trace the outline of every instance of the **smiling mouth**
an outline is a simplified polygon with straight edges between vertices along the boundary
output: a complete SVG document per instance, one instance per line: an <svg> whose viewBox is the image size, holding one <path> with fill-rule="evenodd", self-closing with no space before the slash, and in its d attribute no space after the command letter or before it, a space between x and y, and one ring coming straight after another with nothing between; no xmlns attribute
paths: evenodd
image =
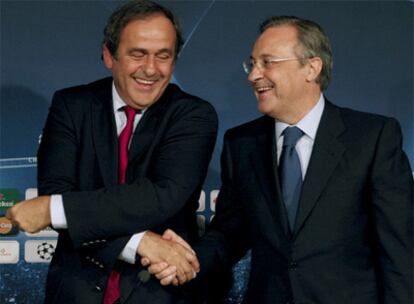
<svg viewBox="0 0 414 304"><path fill-rule="evenodd" d="M151 86L155 84L158 81L156 80L149 80L135 77L134 79L136 83L137 83L141 85L147 86Z"/></svg>
<svg viewBox="0 0 414 304"><path fill-rule="evenodd" d="M270 85L266 85L268 86L255 86L254 88L257 93L260 94L264 93L273 89L274 86Z"/></svg>

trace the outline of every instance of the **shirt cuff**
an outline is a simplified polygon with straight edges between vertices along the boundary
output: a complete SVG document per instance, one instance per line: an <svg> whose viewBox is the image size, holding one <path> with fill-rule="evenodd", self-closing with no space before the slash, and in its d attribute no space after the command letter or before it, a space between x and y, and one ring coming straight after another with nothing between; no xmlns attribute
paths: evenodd
<svg viewBox="0 0 414 304"><path fill-rule="evenodd" d="M63 200L62 195L51 195L51 203L50 205L51 223L54 229L67 229L67 222L65 212L63 206Z"/></svg>
<svg viewBox="0 0 414 304"><path fill-rule="evenodd" d="M137 250L140 243L145 233L145 230L144 232L138 233L133 235L128 242L120 254L118 258L119 259L130 264L135 264L137 254Z"/></svg>

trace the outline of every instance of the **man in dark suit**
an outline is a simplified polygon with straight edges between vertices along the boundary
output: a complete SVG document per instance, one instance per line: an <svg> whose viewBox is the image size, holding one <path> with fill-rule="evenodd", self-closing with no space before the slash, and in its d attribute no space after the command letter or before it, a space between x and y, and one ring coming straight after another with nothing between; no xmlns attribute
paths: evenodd
<svg viewBox="0 0 414 304"><path fill-rule="evenodd" d="M177 85L169 84L182 40L180 31L170 11L150 1L130 1L111 14L105 29L103 47L103 61L114 77L55 92L38 153L38 186L40 197L18 204L9 210L8 217L26 231L35 232L51 224L59 230L58 244L48 273L46 292L46 303L189 303L186 291L162 287L156 279L150 279L139 263L135 263L136 255L143 256L159 262L164 261L175 266L179 281L191 280L194 271L198 271L198 262L192 251L178 244L164 240L157 234L172 226L185 240L195 239L197 232L195 214L202 185L207 171L217 132L217 116L212 106L199 98L185 93Z"/></svg>
<svg viewBox="0 0 414 304"><path fill-rule="evenodd" d="M244 303L349 304L386 303L413 304L413 178L408 160L402 149L402 139L399 125L394 119L338 107L324 98L322 92L327 86L331 76L332 60L330 43L318 24L300 18L283 16L268 19L261 25L261 33L256 42L249 60L244 65L258 101L258 108L265 116L230 130L225 134L222 158L222 184L216 207L216 215L204 239L194 247L200 262L199 278L228 267L251 249L251 270ZM166 285L173 280L174 272L170 268L152 264L149 269ZM169 237L181 241L169 231Z"/></svg>

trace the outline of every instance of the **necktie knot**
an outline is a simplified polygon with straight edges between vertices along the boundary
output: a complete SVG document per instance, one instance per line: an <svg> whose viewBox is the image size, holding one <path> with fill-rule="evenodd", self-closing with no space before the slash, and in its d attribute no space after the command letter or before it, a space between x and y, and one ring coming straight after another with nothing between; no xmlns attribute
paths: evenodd
<svg viewBox="0 0 414 304"><path fill-rule="evenodd" d="M283 131L284 137L283 146L287 146L291 148L295 146L298 140L303 136L304 132L297 127L295 126L293 127L288 127Z"/></svg>
<svg viewBox="0 0 414 304"><path fill-rule="evenodd" d="M126 115L127 119L127 121L129 121L134 118L135 114L136 114L137 110L129 106L125 106L124 108L123 106L123 109Z"/></svg>

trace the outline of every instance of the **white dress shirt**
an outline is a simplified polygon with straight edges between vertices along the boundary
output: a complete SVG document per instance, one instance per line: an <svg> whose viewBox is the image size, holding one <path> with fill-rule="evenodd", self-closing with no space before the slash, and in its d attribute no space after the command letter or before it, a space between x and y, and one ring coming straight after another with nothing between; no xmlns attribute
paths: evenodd
<svg viewBox="0 0 414 304"><path fill-rule="evenodd" d="M319 99L315 106L296 124L291 126L296 126L304 132L304 135L300 138L296 144L295 148L298 154L299 159L301 164L302 178L304 180L310 159L315 139L317 131L325 105L325 100L323 95L321 94ZM275 131L277 147L277 162L279 165L279 162L283 146L284 135L282 134L286 127L290 127L291 125L281 122L275 119Z"/></svg>
<svg viewBox="0 0 414 304"><path fill-rule="evenodd" d="M51 196L51 203L50 207L51 215L51 220L52 226L56 229L67 229L67 222L65 212L63 206L63 202L62 195L56 194ZM112 95L114 114L116 124L117 132L118 137L125 126L127 122L127 118L125 113L122 109L126 104L121 98L118 93L113 82L112 87ZM126 262L131 264L135 264L136 259L136 255L137 249L142 238L145 232L134 234L130 239L126 245L118 258ZM145 110L145 108L141 113L137 113L134 120L133 131L135 129L142 117Z"/></svg>

